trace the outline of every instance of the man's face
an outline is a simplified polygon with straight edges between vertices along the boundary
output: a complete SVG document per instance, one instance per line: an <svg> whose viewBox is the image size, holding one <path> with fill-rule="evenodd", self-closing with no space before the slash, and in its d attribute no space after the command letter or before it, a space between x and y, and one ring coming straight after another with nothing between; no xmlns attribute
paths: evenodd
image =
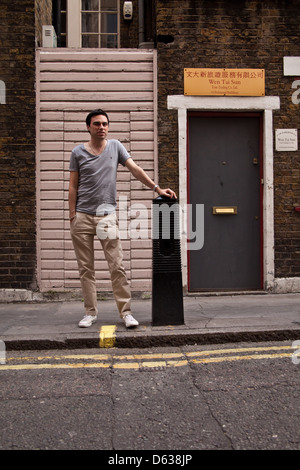
<svg viewBox="0 0 300 470"><path fill-rule="evenodd" d="M104 139L107 137L108 131L108 121L106 117L107 116L102 115L92 116L90 126L87 126L88 131L90 132L91 136L92 137L100 139Z"/></svg>

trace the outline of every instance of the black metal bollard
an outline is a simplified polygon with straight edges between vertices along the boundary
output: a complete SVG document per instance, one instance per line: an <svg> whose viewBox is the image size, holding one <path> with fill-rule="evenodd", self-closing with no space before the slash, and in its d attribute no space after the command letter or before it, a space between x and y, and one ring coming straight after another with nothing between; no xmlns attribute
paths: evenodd
<svg viewBox="0 0 300 470"><path fill-rule="evenodd" d="M153 255L152 278L152 326L172 325L184 324L183 294L182 289L181 255L180 234L180 216L178 200L160 196L153 200L153 224L152 237Z"/></svg>

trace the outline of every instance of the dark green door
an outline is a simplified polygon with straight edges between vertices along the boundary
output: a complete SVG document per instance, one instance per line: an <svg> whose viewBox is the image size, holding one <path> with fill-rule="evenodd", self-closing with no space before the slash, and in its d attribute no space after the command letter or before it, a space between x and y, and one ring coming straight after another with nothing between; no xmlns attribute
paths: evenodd
<svg viewBox="0 0 300 470"><path fill-rule="evenodd" d="M260 114L212 113L190 113L188 120L188 201L192 206L194 219L196 204L204 204L204 244L201 250L190 249L188 253L189 267L189 290L250 290L262 288L262 248L261 229L262 225L261 196L262 181L261 166L261 118Z"/></svg>

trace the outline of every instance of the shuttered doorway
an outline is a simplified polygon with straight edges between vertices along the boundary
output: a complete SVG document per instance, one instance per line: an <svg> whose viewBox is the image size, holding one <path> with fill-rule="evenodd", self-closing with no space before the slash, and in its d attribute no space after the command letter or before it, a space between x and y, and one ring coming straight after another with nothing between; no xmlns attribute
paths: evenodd
<svg viewBox="0 0 300 470"><path fill-rule="evenodd" d="M156 180L156 114L154 70L156 66L156 58L155 51L147 50L105 50L37 49L37 156L37 278L40 291L69 291L80 289L77 266L69 232L68 205L69 160L71 151L74 146L89 139L85 124L85 117L93 108L103 108L109 115L111 123L109 137L119 139L138 164L147 171L152 178ZM122 214L122 234L125 263L133 291L151 291L151 266L152 260L150 216L153 193L137 181L133 179L127 169L120 166L117 183L118 195L118 202L122 200L124 210ZM106 262L99 244L96 254L97 289L104 292L112 290ZM137 238L137 216L141 222L140 238ZM130 226L135 226L135 238L130 237ZM99 242L95 240L95 247Z"/></svg>

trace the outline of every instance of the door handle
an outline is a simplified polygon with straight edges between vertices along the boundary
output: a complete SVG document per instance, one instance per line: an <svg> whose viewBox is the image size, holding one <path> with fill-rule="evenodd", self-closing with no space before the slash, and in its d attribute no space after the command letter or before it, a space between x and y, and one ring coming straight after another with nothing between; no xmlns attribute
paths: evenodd
<svg viewBox="0 0 300 470"><path fill-rule="evenodd" d="M213 206L213 214L216 215L236 215L237 213L237 206Z"/></svg>

